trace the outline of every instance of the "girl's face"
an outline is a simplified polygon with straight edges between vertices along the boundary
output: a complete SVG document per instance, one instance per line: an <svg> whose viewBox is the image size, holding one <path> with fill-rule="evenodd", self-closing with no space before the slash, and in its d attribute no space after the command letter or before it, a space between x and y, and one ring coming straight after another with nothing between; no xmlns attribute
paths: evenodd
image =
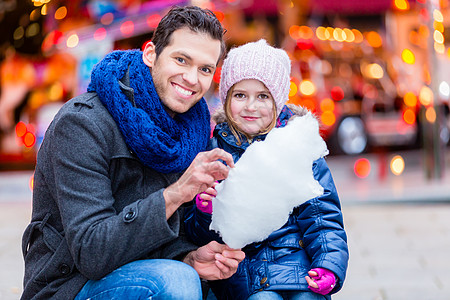
<svg viewBox="0 0 450 300"><path fill-rule="evenodd" d="M230 110L231 116L235 122L239 130L251 137L255 136L266 130L271 123L274 117L274 109L275 109L273 97L269 91L261 81L254 79L246 79L235 84L231 91L230 104Z"/></svg>

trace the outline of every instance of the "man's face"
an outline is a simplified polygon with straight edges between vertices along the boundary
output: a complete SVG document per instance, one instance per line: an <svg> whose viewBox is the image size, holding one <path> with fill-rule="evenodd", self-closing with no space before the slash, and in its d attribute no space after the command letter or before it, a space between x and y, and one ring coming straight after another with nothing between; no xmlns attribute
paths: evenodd
<svg viewBox="0 0 450 300"><path fill-rule="evenodd" d="M172 117L178 113L183 113L187 111L201 99L210 87L220 54L221 44L219 40L212 39L208 34L202 33L197 33L187 28L182 28L173 32L170 43L166 46L157 58L153 43L148 43L144 51L143 57L144 63L150 67L156 90L163 104L168 112Z"/></svg>

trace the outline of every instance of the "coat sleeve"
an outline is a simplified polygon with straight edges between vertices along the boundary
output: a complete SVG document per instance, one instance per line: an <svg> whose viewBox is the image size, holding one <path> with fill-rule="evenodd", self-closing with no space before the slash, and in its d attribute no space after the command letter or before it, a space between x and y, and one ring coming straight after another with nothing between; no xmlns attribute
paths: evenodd
<svg viewBox="0 0 450 300"><path fill-rule="evenodd" d="M201 246L205 245L214 240L220 243L224 243L223 242L219 235L215 232L209 229L212 218L210 214L201 211L196 207L195 202L196 201L192 201L192 206L191 206L185 210L184 218L184 222L186 234L189 240L193 242L197 245ZM214 137L210 139L206 150L211 150L218 147L217 139Z"/></svg>
<svg viewBox="0 0 450 300"><path fill-rule="evenodd" d="M177 212L167 221L162 188L140 199L130 199L129 204L120 211L116 211L109 171L112 152L112 143L115 139L107 129L82 113L70 112L53 124L46 150L52 158L53 174L55 182L53 194L56 199L70 252L79 271L89 279L99 279L124 264L145 257L151 252L161 258L174 258L197 247L179 238L180 226L180 217Z"/></svg>
<svg viewBox="0 0 450 300"><path fill-rule="evenodd" d="M303 242L305 246L305 250L312 261L311 265L312 269L318 267L327 269L333 272L337 277L337 284L331 293L334 293L340 290L345 279L348 262L348 254L347 237L344 228L342 211L336 188L330 171L326 163L325 159L322 158L314 162L313 169L314 176L324 188L324 192L322 196L312 199L305 203L300 211L298 219L298 223L303 234Z"/></svg>

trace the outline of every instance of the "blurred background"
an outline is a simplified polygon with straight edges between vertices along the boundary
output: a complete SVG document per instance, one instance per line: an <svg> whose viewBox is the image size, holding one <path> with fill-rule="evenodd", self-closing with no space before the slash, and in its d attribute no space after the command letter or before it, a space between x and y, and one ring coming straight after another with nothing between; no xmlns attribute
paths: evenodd
<svg viewBox="0 0 450 300"><path fill-rule="evenodd" d="M328 0L225 0L159 1L129 0L21 0L5 0L0 2L0 25L3 31L0 42L0 169L33 169L36 153L50 120L64 102L86 90L93 66L109 52L118 49L142 48L151 38L153 31L161 18L171 6L192 4L211 9L227 29L226 40L229 47L264 38L272 44L288 51L293 63L289 102L306 106L318 115L322 123L322 134L327 141L332 154L357 155L368 152L396 149L424 149L432 158L426 166L429 177L440 177L442 172L443 152L449 141L450 53L447 42L449 20L449 0L380 0L376 1ZM220 73L219 69L207 98L212 111L219 104L216 94Z"/></svg>
<svg viewBox="0 0 450 300"><path fill-rule="evenodd" d="M20 250L20 237L30 218L33 171L37 153L47 127L63 103L86 90L93 66L112 50L142 48L149 41L162 16L174 5L195 5L211 9L227 29L226 40L228 48L264 38L271 44L285 49L292 59L291 88L288 102L308 107L320 118L322 135L327 142L330 152L328 159L341 199L348 233L351 257L348 278L343 290L333 299L450 299L450 260L445 251L450 245L450 189L448 147L450 136L449 100L450 96L450 0L212 0L0 0L0 180L0 263L12 271L0 270L0 299L16 299L20 296L23 265ZM217 95L220 69L214 76L214 82L206 97L212 112L220 105Z"/></svg>

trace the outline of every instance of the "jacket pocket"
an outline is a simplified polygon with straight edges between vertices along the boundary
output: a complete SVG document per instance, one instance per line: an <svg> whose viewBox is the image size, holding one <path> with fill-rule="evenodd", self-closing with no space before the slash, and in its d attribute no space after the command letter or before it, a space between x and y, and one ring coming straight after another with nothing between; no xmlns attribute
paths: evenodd
<svg viewBox="0 0 450 300"><path fill-rule="evenodd" d="M42 221L35 221L30 224L25 231L22 243L22 250L24 258L27 260L27 256L30 254L30 257L34 272L33 281L40 283L48 283L58 278L69 276L74 272L74 263L66 241L63 235L47 222L51 214L47 214ZM38 252L40 257L35 257ZM28 253L30 252L36 252L36 253Z"/></svg>

